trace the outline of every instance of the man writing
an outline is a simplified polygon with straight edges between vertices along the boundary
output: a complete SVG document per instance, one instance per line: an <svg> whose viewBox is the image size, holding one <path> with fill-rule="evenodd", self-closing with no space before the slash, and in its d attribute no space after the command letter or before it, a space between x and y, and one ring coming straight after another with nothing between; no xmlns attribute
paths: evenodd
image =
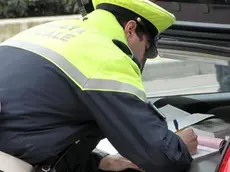
<svg viewBox="0 0 230 172"><path fill-rule="evenodd" d="M92 0L95 10L82 19L77 20L57 21L37 26L23 32L4 42L0 46L0 92L1 110L0 151L16 157L44 171L48 171L54 168L58 171L92 171L92 165L98 170L109 171L113 170L118 171L126 168L135 168L150 171L162 172L170 169L171 172L178 172L188 169L192 159L190 153L194 153L197 148L197 136L190 128L175 134L168 129L164 118L158 115L146 101L146 96L141 77L141 72L147 58L153 58L157 56L156 41L157 35L172 25L175 19L173 15L151 2L144 0ZM109 140L122 156L117 158L106 154L102 155L94 149L100 140L105 137ZM119 165L107 168L108 162L115 159L121 162L131 162L121 169Z"/></svg>

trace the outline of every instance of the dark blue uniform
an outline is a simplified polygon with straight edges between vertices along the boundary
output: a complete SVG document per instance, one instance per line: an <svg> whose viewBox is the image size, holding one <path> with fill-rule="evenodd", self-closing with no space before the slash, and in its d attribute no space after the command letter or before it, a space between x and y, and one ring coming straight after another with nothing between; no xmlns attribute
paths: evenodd
<svg viewBox="0 0 230 172"><path fill-rule="evenodd" d="M0 47L0 56L1 60L0 67L0 95L1 109L0 120L1 124L0 137L0 150L18 157L32 164L39 163L56 156L72 144L79 139L90 135L95 136L97 141L101 134L90 114L78 98L76 86L54 65L42 57L27 51L14 48L4 47Z"/></svg>
<svg viewBox="0 0 230 172"><path fill-rule="evenodd" d="M104 137L103 133L106 132L106 135L119 151L128 158L137 162L147 171L154 168L158 172L162 172L170 169L170 172L176 172L188 168L192 159L185 145L180 138L170 131L168 129L165 121L155 114L148 105L141 101L136 97L129 94L98 91L82 91L62 72L55 65L41 57L31 52L15 48L2 46L0 49L0 91L1 111L0 120L1 124L0 137L0 150L13 155L32 164L38 164L50 159L59 157L71 144L80 139L81 143L77 149L78 154L82 157L90 154L100 139ZM156 130L155 134L149 133L149 130L154 131L154 127Z"/></svg>

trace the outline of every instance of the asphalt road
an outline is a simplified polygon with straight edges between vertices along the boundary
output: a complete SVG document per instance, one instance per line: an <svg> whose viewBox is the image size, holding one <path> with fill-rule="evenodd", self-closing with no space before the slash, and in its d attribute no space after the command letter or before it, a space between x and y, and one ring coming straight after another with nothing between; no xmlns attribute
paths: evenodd
<svg viewBox="0 0 230 172"><path fill-rule="evenodd" d="M217 81L216 80L216 75L214 74L207 74L205 75L197 75L186 77L177 78L163 79L159 79L151 81L145 82L144 83L145 88L146 90L147 96L155 97L169 95L176 95L191 94L204 93L217 92L219 85Z"/></svg>

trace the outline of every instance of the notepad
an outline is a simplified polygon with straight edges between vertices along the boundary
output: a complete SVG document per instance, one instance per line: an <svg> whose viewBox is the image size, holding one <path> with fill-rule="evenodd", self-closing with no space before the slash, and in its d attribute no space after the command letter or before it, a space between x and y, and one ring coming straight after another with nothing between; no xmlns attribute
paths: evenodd
<svg viewBox="0 0 230 172"><path fill-rule="evenodd" d="M169 130L173 131L174 133L176 130L173 121L175 119L177 119L179 125L179 129L183 129L188 127L193 128L195 132L199 135L217 137L215 138L220 138L224 139L225 136L230 135L230 123L221 119L215 118L215 115L211 114L205 114L197 113L191 114L178 108L171 105L167 105L160 108L158 109L166 116L166 120L168 125Z"/></svg>
<svg viewBox="0 0 230 172"><path fill-rule="evenodd" d="M179 125L179 129L183 129L187 127L191 126L207 119L214 117L214 115L212 114L205 114L197 113L191 114L187 112L175 107L171 105L167 105L158 109L166 116L166 120L168 125L169 130L176 132L176 130L173 121L175 119L177 120Z"/></svg>
<svg viewBox="0 0 230 172"><path fill-rule="evenodd" d="M195 159L197 159L211 154L219 152L219 150L224 142L224 140L222 139L212 137L204 136L198 136L198 146L197 153L191 156Z"/></svg>

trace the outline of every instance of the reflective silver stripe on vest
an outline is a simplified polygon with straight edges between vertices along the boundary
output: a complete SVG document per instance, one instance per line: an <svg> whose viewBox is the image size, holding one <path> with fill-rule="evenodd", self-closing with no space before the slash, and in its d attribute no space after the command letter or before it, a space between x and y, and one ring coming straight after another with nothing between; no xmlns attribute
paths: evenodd
<svg viewBox="0 0 230 172"><path fill-rule="evenodd" d="M59 67L70 75L82 88L96 90L94 89L107 90L111 90L124 92L131 93L137 96L143 100L144 102L146 99L146 93L141 90L130 84L128 84L113 80L99 79L89 79L67 60L66 58L54 51L44 47L30 43L19 41L12 40L8 40L0 44L0 46L4 46L4 45L8 46L12 46L28 50L29 51L35 52L41 55L42 56L47 58L56 63Z"/></svg>

